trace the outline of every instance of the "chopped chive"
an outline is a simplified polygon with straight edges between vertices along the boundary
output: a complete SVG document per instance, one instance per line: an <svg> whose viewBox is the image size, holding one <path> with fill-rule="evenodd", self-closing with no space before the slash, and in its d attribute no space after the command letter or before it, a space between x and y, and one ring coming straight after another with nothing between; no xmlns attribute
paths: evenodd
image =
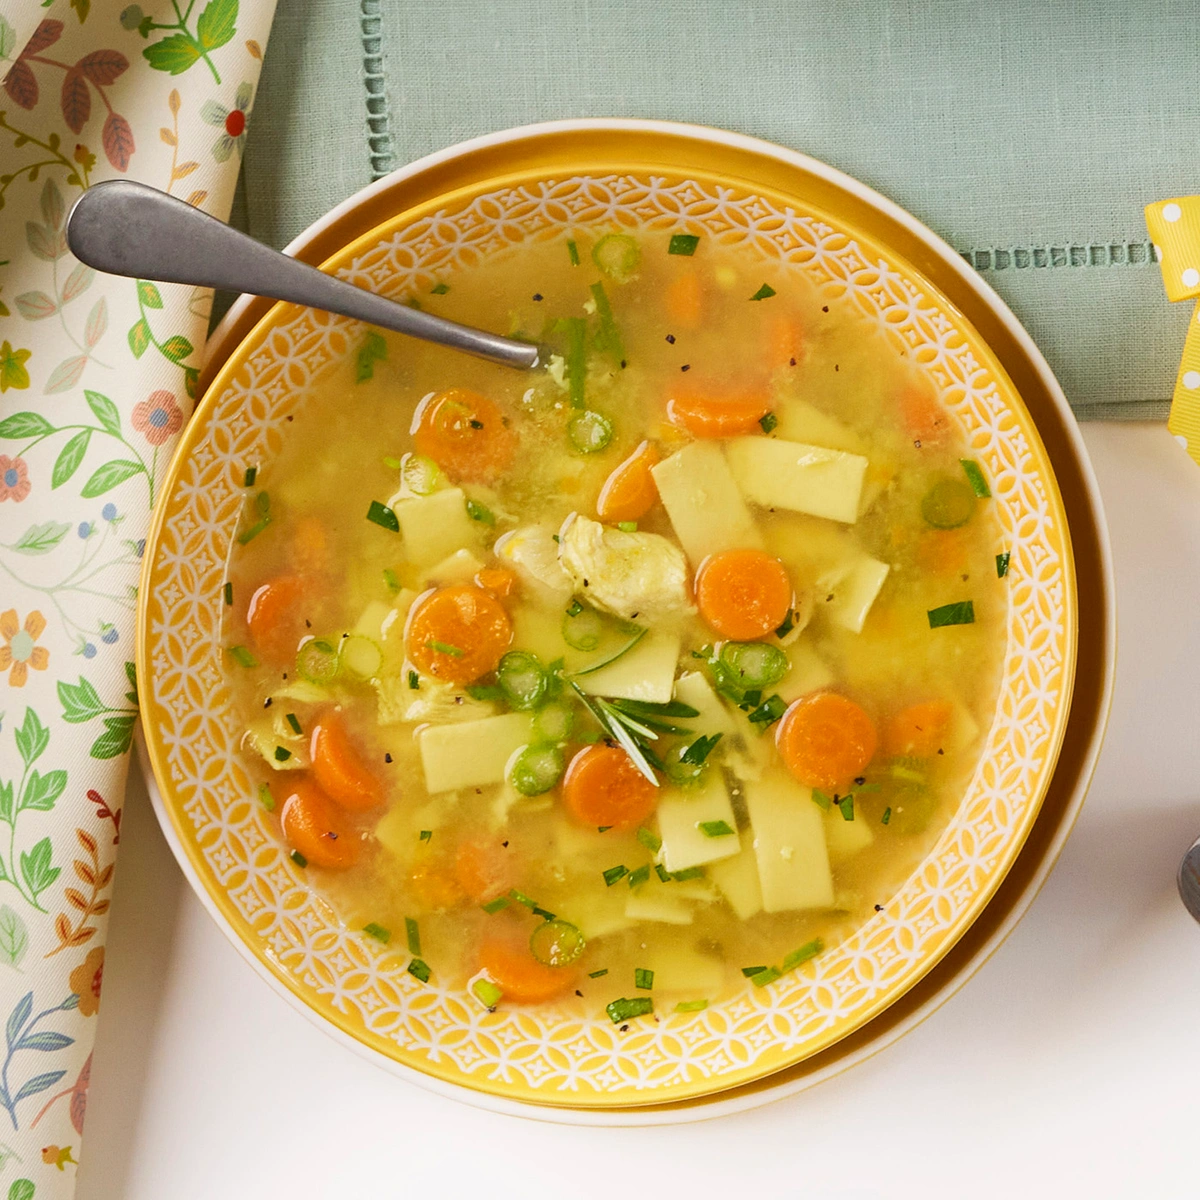
<svg viewBox="0 0 1200 1200"><path fill-rule="evenodd" d="M575 240L569 239L566 244L570 263L574 266L580 266L580 257L577 244Z"/></svg>
<svg viewBox="0 0 1200 1200"><path fill-rule="evenodd" d="M700 240L699 235L683 234L673 234L670 239L668 246L668 255L693 256Z"/></svg>
<svg viewBox="0 0 1200 1200"><path fill-rule="evenodd" d="M476 430L484 428L484 422L474 417L469 419L469 424L471 428Z"/></svg>
<svg viewBox="0 0 1200 1200"><path fill-rule="evenodd" d="M734 835L735 831L725 820L713 820L709 821L698 822L696 827L708 838L714 838Z"/></svg>
<svg viewBox="0 0 1200 1200"><path fill-rule="evenodd" d="M884 825L888 825L890 821L892 813L891 807L890 806L884 809L881 819L881 823Z"/></svg>
<svg viewBox="0 0 1200 1200"><path fill-rule="evenodd" d="M380 334L373 330L368 330L364 343L357 352L356 359L356 382L360 383L373 378L375 362L387 359L387 345L385 340ZM415 301L409 301L414 307L418 307Z"/></svg>
<svg viewBox="0 0 1200 1200"><path fill-rule="evenodd" d="M677 1003L674 1011L677 1013L687 1013L699 1011L706 1009L708 1005L708 999L701 999L690 1001Z"/></svg>
<svg viewBox="0 0 1200 1200"><path fill-rule="evenodd" d="M991 494L989 486L981 468L975 460L967 459L961 459L960 461L972 490L977 498L990 498Z"/></svg>
<svg viewBox="0 0 1200 1200"><path fill-rule="evenodd" d="M252 668L258 666L258 661L249 649L240 645L231 647L227 649L231 658L239 665L246 668Z"/></svg>
<svg viewBox="0 0 1200 1200"><path fill-rule="evenodd" d="M680 757L680 762L693 766L701 766L724 735L721 732L711 735L699 737L684 750Z"/></svg>
<svg viewBox="0 0 1200 1200"><path fill-rule="evenodd" d="M388 929L375 922L371 922L364 926L362 932L383 944L388 944L391 935Z"/></svg>
<svg viewBox="0 0 1200 1200"><path fill-rule="evenodd" d="M421 952L420 938L418 922L414 919L407 917L405 919L406 938L409 951L415 956L420 956Z"/></svg>
<svg viewBox="0 0 1200 1200"><path fill-rule="evenodd" d="M472 992L489 1011L493 1011L503 995L502 990L490 980L481 978L474 981L471 988Z"/></svg>
<svg viewBox="0 0 1200 1200"><path fill-rule="evenodd" d="M662 845L661 838L647 827L642 827L637 830L637 841L653 854L657 854Z"/></svg>
<svg viewBox="0 0 1200 1200"><path fill-rule="evenodd" d="M822 939L816 938L786 955L782 964L782 971L787 972L815 957L823 951L824 944Z"/></svg>
<svg viewBox="0 0 1200 1200"><path fill-rule="evenodd" d="M414 690L419 690L420 682L418 673L414 670L409 670L407 677L407 681L409 689Z"/></svg>
<svg viewBox="0 0 1200 1200"><path fill-rule="evenodd" d="M532 900L529 896L514 887L509 891L508 896L519 903L531 909L537 909L536 902Z"/></svg>
<svg viewBox="0 0 1200 1200"><path fill-rule="evenodd" d="M482 504L474 500L467 500L466 505L467 514L474 520L489 525L495 525L496 518L492 511Z"/></svg>
<svg viewBox="0 0 1200 1200"><path fill-rule="evenodd" d="M599 328L593 341L597 349L609 353L624 364L625 354L622 340L615 321L611 305L602 283L598 282L590 286L590 291L595 302Z"/></svg>
<svg viewBox="0 0 1200 1200"><path fill-rule="evenodd" d="M788 635L795 627L795 610L789 609L786 617L783 623L774 631L777 638L782 639Z"/></svg>
<svg viewBox="0 0 1200 1200"><path fill-rule="evenodd" d="M774 412L767 412L758 422L764 433L769 434L774 431L778 424L778 418Z"/></svg>
<svg viewBox="0 0 1200 1200"><path fill-rule="evenodd" d="M829 811L832 806L832 799L820 789L812 788L812 798L815 803L824 810Z"/></svg>
<svg viewBox="0 0 1200 1200"><path fill-rule="evenodd" d="M509 905L509 898L506 896L499 896L481 906L483 910L490 915L500 911Z"/></svg>
<svg viewBox="0 0 1200 1200"><path fill-rule="evenodd" d="M629 886L632 888L637 887L645 883L649 878L651 868L649 864L644 864L629 874L628 879Z"/></svg>
<svg viewBox="0 0 1200 1200"><path fill-rule="evenodd" d="M556 534L552 534L552 540L558 545L561 541L560 535Z"/></svg>
<svg viewBox="0 0 1200 1200"><path fill-rule="evenodd" d="M285 762L292 757L292 752L286 748L281 746L276 746L274 753L274 758L280 762Z"/></svg>
<svg viewBox="0 0 1200 1200"><path fill-rule="evenodd" d="M400 533L400 525L395 513L391 508L380 502L371 500L367 514L367 520L395 533Z"/></svg>
<svg viewBox="0 0 1200 1200"><path fill-rule="evenodd" d="M419 832L419 840L422 842L427 842L433 837L433 831L428 829L424 829Z"/></svg>
<svg viewBox="0 0 1200 1200"><path fill-rule="evenodd" d="M239 544L243 545L247 544L265 530L271 522L269 517L264 517L241 532L238 536L238 540Z"/></svg>
<svg viewBox="0 0 1200 1200"><path fill-rule="evenodd" d="M431 976L431 971L428 965L420 958L414 957L410 961L406 969L413 976L423 983L427 983Z"/></svg>
<svg viewBox="0 0 1200 1200"><path fill-rule="evenodd" d="M777 291L764 282L754 295L749 298L753 301L760 301L775 295Z"/></svg>
<svg viewBox="0 0 1200 1200"><path fill-rule="evenodd" d="M749 713L748 719L753 723L768 726L781 718L787 710L787 705L778 694L774 694Z"/></svg>
<svg viewBox="0 0 1200 1200"><path fill-rule="evenodd" d="M927 612L928 622L931 629L950 626L973 624L975 619L973 601L968 600L945 605Z"/></svg>
<svg viewBox="0 0 1200 1200"><path fill-rule="evenodd" d="M1004 578L1008 573L1011 555L1009 551L995 555L996 573L998 578Z"/></svg>
<svg viewBox="0 0 1200 1200"><path fill-rule="evenodd" d="M636 532L638 527L637 521L624 521L617 523L617 528L621 531L629 533Z"/></svg>
<svg viewBox="0 0 1200 1200"><path fill-rule="evenodd" d="M534 916L540 916L546 921L552 921L556 920L556 914L536 905L530 910Z"/></svg>
<svg viewBox="0 0 1200 1200"><path fill-rule="evenodd" d="M293 850L289 856L296 865L302 868L307 867L308 861L306 857L298 850Z"/></svg>
<svg viewBox="0 0 1200 1200"><path fill-rule="evenodd" d="M749 978L751 982L755 987L761 988L781 978L781 972L776 968L772 966L768 966Z"/></svg>
<svg viewBox="0 0 1200 1200"><path fill-rule="evenodd" d="M838 807L844 821L854 821L854 808L853 795L848 795L838 801Z"/></svg>
<svg viewBox="0 0 1200 1200"><path fill-rule="evenodd" d="M754 966L741 968L741 973L744 977L751 978L769 969L767 966Z"/></svg>
<svg viewBox="0 0 1200 1200"><path fill-rule="evenodd" d="M227 581L224 585L223 592L225 606L233 606L233 585L231 581Z"/></svg>
<svg viewBox="0 0 1200 1200"><path fill-rule="evenodd" d="M394 593L401 591L401 586L398 578L395 572L390 568L384 568L383 575L386 584L390 591Z"/></svg>
<svg viewBox="0 0 1200 1200"><path fill-rule="evenodd" d="M251 466L245 469L244 478L244 487L248 488L252 486L255 482L257 474L257 466Z"/></svg>
<svg viewBox="0 0 1200 1200"><path fill-rule="evenodd" d="M671 876L663 864L659 863L654 863L654 869L656 874L661 882L668 883L672 881Z"/></svg>
<svg viewBox="0 0 1200 1200"><path fill-rule="evenodd" d="M575 617L583 612L583 606L577 599L572 601L571 605L565 610L567 616L571 617Z"/></svg>
<svg viewBox="0 0 1200 1200"><path fill-rule="evenodd" d="M463 649L437 640L430 639L426 641L425 646L428 649L457 658L462 658L465 652Z"/></svg>
<svg viewBox="0 0 1200 1200"><path fill-rule="evenodd" d="M450 289L446 283L440 281L430 289L430 294L435 295L445 295Z"/></svg>
<svg viewBox="0 0 1200 1200"><path fill-rule="evenodd" d="M602 872L606 886L611 887L623 877L629 873L627 868L623 865L617 865Z"/></svg>
<svg viewBox="0 0 1200 1200"><path fill-rule="evenodd" d="M703 866L693 866L680 871L672 872L671 877L673 881L680 882L704 877L705 873Z"/></svg>
<svg viewBox="0 0 1200 1200"><path fill-rule="evenodd" d="M614 828L610 825L603 826L597 826L597 833L603 833L608 831Z"/></svg>
<svg viewBox="0 0 1200 1200"><path fill-rule="evenodd" d="M588 973L589 978L598 978L608 974L608 968L604 968Z"/></svg>
<svg viewBox="0 0 1200 1200"><path fill-rule="evenodd" d="M268 783L261 783L258 789L258 797L262 806L266 811L271 812L275 810L275 802Z"/></svg>
<svg viewBox="0 0 1200 1200"><path fill-rule="evenodd" d="M652 990L654 979L654 971L641 968L635 968L635 987L644 990Z"/></svg>
<svg viewBox="0 0 1200 1200"><path fill-rule="evenodd" d="M467 694L473 699L484 701L504 699L504 691L497 685L471 685L466 688Z"/></svg>
<svg viewBox="0 0 1200 1200"><path fill-rule="evenodd" d="M294 713L287 713L286 718L287 722L294 732L298 735L302 735L302 728L298 719Z"/></svg>
<svg viewBox="0 0 1200 1200"><path fill-rule="evenodd" d="M653 1013L653 1001L651 997L636 997L632 998L621 998L608 1004L605 1011L614 1024L620 1024L632 1018Z"/></svg>
<svg viewBox="0 0 1200 1200"><path fill-rule="evenodd" d="M255 506L259 513L264 517L268 515L270 511L270 498L269 493L265 491L260 491L255 498Z"/></svg>

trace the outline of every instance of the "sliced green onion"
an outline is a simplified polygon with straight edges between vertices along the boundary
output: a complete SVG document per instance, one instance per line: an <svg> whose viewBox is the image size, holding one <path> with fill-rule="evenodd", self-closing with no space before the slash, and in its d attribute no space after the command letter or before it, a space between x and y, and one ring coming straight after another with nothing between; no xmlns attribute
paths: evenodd
<svg viewBox="0 0 1200 1200"><path fill-rule="evenodd" d="M617 523L617 527L620 531L629 533L636 532L639 524L635 521L624 521Z"/></svg>
<svg viewBox="0 0 1200 1200"><path fill-rule="evenodd" d="M430 289L430 294L435 295L443 295L449 292L450 288L445 282L440 281Z"/></svg>
<svg viewBox="0 0 1200 1200"><path fill-rule="evenodd" d="M255 483L257 474L257 466L251 466L245 469L244 478L244 487L249 488Z"/></svg>
<svg viewBox="0 0 1200 1200"><path fill-rule="evenodd" d="M998 578L1003 578L1007 575L1009 568L1011 556L1010 552L1006 552L995 555L996 573Z"/></svg>
<svg viewBox="0 0 1200 1200"><path fill-rule="evenodd" d="M664 757L663 768L669 780L678 787L688 787L698 783L707 776L708 772L703 762L695 762L690 756L691 746L685 743L672 747Z"/></svg>
<svg viewBox="0 0 1200 1200"><path fill-rule="evenodd" d="M778 418L774 412L768 412L759 419L759 424L765 434L769 434L774 431L778 424Z"/></svg>
<svg viewBox="0 0 1200 1200"><path fill-rule="evenodd" d="M429 841L433 835L433 830L424 829L419 832L419 841L424 842Z"/></svg>
<svg viewBox="0 0 1200 1200"><path fill-rule="evenodd" d="M975 619L973 601L968 600L945 605L927 612L929 627L933 629L949 626L973 624Z"/></svg>
<svg viewBox="0 0 1200 1200"><path fill-rule="evenodd" d="M590 289L595 305L599 328L594 339L595 348L599 351L610 355L624 366L625 354L622 339L613 314L612 308L602 283L591 284Z"/></svg>
<svg viewBox="0 0 1200 1200"><path fill-rule="evenodd" d="M970 520L976 503L976 494L968 484L955 479L942 479L936 482L921 502L921 514L928 524L939 529L950 529L962 526Z"/></svg>
<svg viewBox="0 0 1200 1200"><path fill-rule="evenodd" d="M293 850L289 856L296 865L302 868L307 867L308 861L306 857L298 850Z"/></svg>
<svg viewBox="0 0 1200 1200"><path fill-rule="evenodd" d="M274 753L275 761L284 762L292 757L292 752L287 748L280 746L276 746Z"/></svg>
<svg viewBox="0 0 1200 1200"><path fill-rule="evenodd" d="M741 967L741 973L744 977L751 978L769 969L765 966Z"/></svg>
<svg viewBox="0 0 1200 1200"><path fill-rule="evenodd" d="M697 827L706 837L713 838L735 835L735 830L724 820L697 822Z"/></svg>
<svg viewBox="0 0 1200 1200"><path fill-rule="evenodd" d="M470 518L483 524L492 525L496 524L496 518L493 512L481 503L469 499L466 503L466 509Z"/></svg>
<svg viewBox="0 0 1200 1200"><path fill-rule="evenodd" d="M406 917L405 924L407 945L410 953L416 956L420 956L421 952L420 938L418 922L414 919Z"/></svg>
<svg viewBox="0 0 1200 1200"><path fill-rule="evenodd" d="M980 466L975 460L961 458L960 463L962 467L975 496L982 499L991 498L991 492L985 476Z"/></svg>
<svg viewBox="0 0 1200 1200"><path fill-rule="evenodd" d="M551 790L561 778L565 765L562 753L557 746L531 746L522 749L513 762L509 772L509 780L516 791L525 796L537 796Z"/></svg>
<svg viewBox="0 0 1200 1200"><path fill-rule="evenodd" d="M671 881L682 882L693 879L702 878L706 875L703 866L695 866L671 873Z"/></svg>
<svg viewBox="0 0 1200 1200"><path fill-rule="evenodd" d="M522 711L536 708L545 697L548 684L546 672L535 655L522 651L510 651L501 658L496 670L497 683L509 705L515 710Z"/></svg>
<svg viewBox="0 0 1200 1200"><path fill-rule="evenodd" d="M572 266L580 266L580 257L576 240L570 239L566 242L568 252L569 260Z"/></svg>
<svg viewBox="0 0 1200 1200"><path fill-rule="evenodd" d="M355 634L342 639L340 649L341 664L351 675L363 680L371 679L377 677L382 667L383 657L381 648L372 640L362 635Z"/></svg>
<svg viewBox="0 0 1200 1200"><path fill-rule="evenodd" d="M233 606L233 585L231 581L227 581L224 585L223 592L225 606Z"/></svg>
<svg viewBox="0 0 1200 1200"><path fill-rule="evenodd" d="M252 668L258 666L258 660L249 649L240 645L227 648L231 658L239 665L246 668Z"/></svg>
<svg viewBox="0 0 1200 1200"><path fill-rule="evenodd" d="M585 949L586 942L580 930L574 924L558 919L549 919L533 930L530 939L530 949L535 959L545 965L553 967L567 966L578 959Z"/></svg>
<svg viewBox="0 0 1200 1200"><path fill-rule="evenodd" d="M712 735L699 737L684 750L680 757L680 762L698 766L702 765L722 738L723 734L719 732Z"/></svg>
<svg viewBox="0 0 1200 1200"><path fill-rule="evenodd" d="M668 246L668 255L693 256L700 240L699 235L684 234L673 234L670 239Z"/></svg>
<svg viewBox="0 0 1200 1200"><path fill-rule="evenodd" d="M533 718L533 732L539 740L550 743L560 743L566 741L570 735L574 722L574 712L566 705L552 702L537 710Z"/></svg>
<svg viewBox="0 0 1200 1200"><path fill-rule="evenodd" d="M650 829L643 826L638 829L636 835L637 841L647 849L652 854L657 854L661 848L662 844L661 838Z"/></svg>
<svg viewBox="0 0 1200 1200"><path fill-rule="evenodd" d="M447 655L456 658L462 658L465 652L462 648L433 639L428 639L425 644L425 647L439 653Z"/></svg>
<svg viewBox="0 0 1200 1200"><path fill-rule="evenodd" d="M371 500L367 514L367 520L395 533L400 533L400 527L398 519L394 511L386 505L378 501Z"/></svg>
<svg viewBox="0 0 1200 1200"><path fill-rule="evenodd" d="M708 1004L708 999L697 1000L677 1003L674 1011L677 1013L687 1013L701 1011L707 1008Z"/></svg>
<svg viewBox="0 0 1200 1200"><path fill-rule="evenodd" d="M632 998L621 998L608 1004L605 1011L614 1024L621 1024L636 1017L653 1013L653 999L649 997L636 997Z"/></svg>
<svg viewBox="0 0 1200 1200"><path fill-rule="evenodd" d="M494 1010L496 1006L503 997L503 992L497 985L488 979L481 978L474 981L471 988L472 992L481 1003L490 1011Z"/></svg>
<svg viewBox="0 0 1200 1200"><path fill-rule="evenodd" d="M258 789L258 797L261 805L266 811L271 812L275 810L275 801L267 783L261 783Z"/></svg>
<svg viewBox="0 0 1200 1200"><path fill-rule="evenodd" d="M294 713L287 713L286 718L287 722L295 734L301 735L303 731L300 722Z"/></svg>
<svg viewBox="0 0 1200 1200"><path fill-rule="evenodd" d="M604 968L588 973L588 978L599 978L608 974L608 969Z"/></svg>
<svg viewBox="0 0 1200 1200"><path fill-rule="evenodd" d="M297 652L296 667L299 674L308 681L317 684L327 684L337 677L341 668L336 648L326 640L313 638L303 644Z"/></svg>
<svg viewBox="0 0 1200 1200"><path fill-rule="evenodd" d="M391 935L388 929L375 922L372 922L363 927L363 932L383 944L388 944Z"/></svg>
<svg viewBox="0 0 1200 1200"><path fill-rule="evenodd" d="M756 293L749 298L753 301L760 301L774 296L777 292L770 285L764 282L756 292Z"/></svg>
<svg viewBox="0 0 1200 1200"><path fill-rule="evenodd" d="M748 689L764 689L782 680L790 671L790 663L786 654L778 647L762 642L728 642L722 647L719 661L731 674L739 686Z"/></svg>
<svg viewBox="0 0 1200 1200"><path fill-rule="evenodd" d="M635 968L635 987L645 990L652 990L654 979L654 971L641 968Z"/></svg>
<svg viewBox="0 0 1200 1200"><path fill-rule="evenodd" d="M637 887L645 883L649 878L651 868L649 864L644 864L629 874L628 879L629 886L633 888Z"/></svg>
<svg viewBox="0 0 1200 1200"><path fill-rule="evenodd" d="M777 638L782 639L786 637L795 627L795 610L789 609L784 621L774 632Z"/></svg>
<svg viewBox="0 0 1200 1200"><path fill-rule="evenodd" d="M593 410L585 410L573 416L568 423L568 437L573 447L582 454L596 453L607 447L613 437L613 424L605 415Z"/></svg>
<svg viewBox="0 0 1200 1200"><path fill-rule="evenodd" d="M556 325L566 333L566 349L564 357L566 378L571 407L582 410L585 406L587 362L587 324L584 318L565 318Z"/></svg>
<svg viewBox="0 0 1200 1200"><path fill-rule="evenodd" d="M373 377L375 363L386 359L387 351L387 344L383 337L374 330L368 330L364 343L359 349L356 356L356 382L360 383L369 380Z"/></svg>
<svg viewBox="0 0 1200 1200"><path fill-rule="evenodd" d="M811 791L813 801L821 808L826 811L831 810L832 804L832 799L820 789L814 788Z"/></svg>
<svg viewBox="0 0 1200 1200"><path fill-rule="evenodd" d="M407 682L410 690L419 690L420 682L418 672L410 669L407 674Z"/></svg>
<svg viewBox="0 0 1200 1200"><path fill-rule="evenodd" d="M412 453L406 453L401 460L400 468L402 481L408 490L419 496L429 495L438 490L443 478L441 470L433 460L427 457Z"/></svg>
<svg viewBox="0 0 1200 1200"><path fill-rule="evenodd" d="M270 498L269 493L265 491L261 491L255 497L255 506L260 515L264 517L268 516L270 512Z"/></svg>
<svg viewBox="0 0 1200 1200"><path fill-rule="evenodd" d="M500 896L480 906L483 911L491 915L496 913L507 907L509 903L509 896Z"/></svg>
<svg viewBox="0 0 1200 1200"><path fill-rule="evenodd" d="M786 955L782 964L782 971L787 972L820 954L825 947L822 939L816 938Z"/></svg>
<svg viewBox="0 0 1200 1200"><path fill-rule="evenodd" d="M843 820L850 822L854 821L854 807L853 794L846 796L839 800L838 807Z"/></svg>
<svg viewBox="0 0 1200 1200"><path fill-rule="evenodd" d="M661 882L668 883L672 881L670 873L666 869L664 865L656 862L654 865L654 871Z"/></svg>
<svg viewBox="0 0 1200 1200"><path fill-rule="evenodd" d="M623 865L618 865L606 870L602 873L606 886L611 887L623 877L629 874L628 869Z"/></svg>
<svg viewBox="0 0 1200 1200"><path fill-rule="evenodd" d="M584 651L593 651L599 646L606 626L600 615L594 610L573 604L564 617L561 629L563 638L572 648Z"/></svg>
<svg viewBox="0 0 1200 1200"><path fill-rule="evenodd" d="M748 714L748 718L750 722L761 725L765 728L781 718L787 709L787 705L778 694L774 694Z"/></svg>
<svg viewBox="0 0 1200 1200"><path fill-rule="evenodd" d="M750 982L756 987L761 988L781 978L781 972L773 966L769 966L750 977Z"/></svg>
<svg viewBox="0 0 1200 1200"><path fill-rule="evenodd" d="M531 899L528 895L515 888L511 888L508 893L509 897L519 903L533 910L538 907L535 901Z"/></svg>
<svg viewBox="0 0 1200 1200"><path fill-rule="evenodd" d="M270 517L263 517L238 535L238 540L239 544L243 545L247 544L267 528L271 521Z"/></svg>
<svg viewBox="0 0 1200 1200"><path fill-rule="evenodd" d="M632 279L640 263L641 251L637 242L633 237L623 234L608 234L597 241L592 250L592 259L601 272L618 283L625 283Z"/></svg>
<svg viewBox="0 0 1200 1200"><path fill-rule="evenodd" d="M597 826L597 833L604 833L612 829L614 827L610 825L603 826Z"/></svg>
<svg viewBox="0 0 1200 1200"><path fill-rule="evenodd" d="M888 825L891 818L892 810L890 806L884 809L884 811L881 817L881 823L884 825Z"/></svg>
<svg viewBox="0 0 1200 1200"><path fill-rule="evenodd" d="M423 983L427 983L431 976L431 971L428 965L420 958L414 957L410 961L406 968L409 973Z"/></svg>
<svg viewBox="0 0 1200 1200"><path fill-rule="evenodd" d="M395 572L390 568L384 568L383 573L385 583L391 592L396 593L402 589L398 578Z"/></svg>

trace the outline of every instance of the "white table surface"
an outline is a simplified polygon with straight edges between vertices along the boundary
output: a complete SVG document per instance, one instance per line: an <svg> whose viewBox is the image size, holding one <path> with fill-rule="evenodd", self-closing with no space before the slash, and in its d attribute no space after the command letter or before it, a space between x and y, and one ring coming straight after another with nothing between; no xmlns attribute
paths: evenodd
<svg viewBox="0 0 1200 1200"><path fill-rule="evenodd" d="M82 1200L423 1197L793 1196L829 1198L1153 1197L1194 1196L1200 1071L1200 931L1177 902L1174 877L1180 855L1200 830L1200 472L1161 427L1093 424L1084 429L1107 509L1115 553L1120 613L1120 656L1112 721L1094 785L1061 860L1023 923L967 987L908 1037L850 1072L764 1109L699 1124L646 1129L577 1129L489 1114L402 1082L341 1047L274 994L233 949L188 889L158 829L140 778L131 780L124 817L78 1198Z"/></svg>

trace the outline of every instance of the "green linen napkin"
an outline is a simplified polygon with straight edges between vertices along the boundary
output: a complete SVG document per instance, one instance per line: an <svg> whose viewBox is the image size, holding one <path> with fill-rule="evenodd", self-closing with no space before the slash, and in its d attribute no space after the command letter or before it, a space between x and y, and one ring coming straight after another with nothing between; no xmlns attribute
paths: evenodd
<svg viewBox="0 0 1200 1200"><path fill-rule="evenodd" d="M1141 213L1147 199L1197 190L1191 149L1200 133L1195 85L1200 69L1196 6L1182 0L1155 0L1134 5L1005 0L976 5L944 0L858 4L835 0L664 0L439 0L438 4L289 0L278 15L246 159L246 219L251 233L280 245L372 176L454 142L508 126L562 117L623 116L673 119L724 127L802 150L851 173L906 207L967 256L1012 307L1048 357L1080 418L1163 418L1187 315L1166 309Z"/></svg>

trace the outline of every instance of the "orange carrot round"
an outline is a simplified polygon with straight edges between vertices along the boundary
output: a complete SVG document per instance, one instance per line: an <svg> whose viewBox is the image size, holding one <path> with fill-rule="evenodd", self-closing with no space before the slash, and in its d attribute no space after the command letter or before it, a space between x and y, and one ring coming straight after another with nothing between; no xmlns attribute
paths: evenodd
<svg viewBox="0 0 1200 1200"><path fill-rule="evenodd" d="M666 286L663 296L663 305L668 318L675 328L692 329L699 325L703 316L704 304L704 291L699 272L690 268Z"/></svg>
<svg viewBox="0 0 1200 1200"><path fill-rule="evenodd" d="M856 703L836 692L816 692L794 702L780 720L776 735L777 748L790 771L801 783L831 793L847 790L855 778L860 777L875 754L877 739L875 727L867 713Z"/></svg>
<svg viewBox="0 0 1200 1200"><path fill-rule="evenodd" d="M409 617L406 633L406 649L409 658L420 672L450 683L465 685L494 669L512 641L512 627L507 612L491 592L472 585L457 585L432 591L415 602Z"/></svg>
<svg viewBox="0 0 1200 1200"><path fill-rule="evenodd" d="M317 782L329 797L345 809L359 811L376 807L383 801L383 788L377 777L365 764L351 740L341 714L332 709L323 713L313 727L310 740L310 752L313 774Z"/></svg>
<svg viewBox="0 0 1200 1200"><path fill-rule="evenodd" d="M496 839L486 840L475 839L462 842L456 851L454 872L457 883L474 903L484 903L508 891L512 886L511 863L503 846Z"/></svg>
<svg viewBox="0 0 1200 1200"><path fill-rule="evenodd" d="M414 896L422 907L429 910L442 910L457 907L464 902L464 894L451 870L437 863L422 863L415 867L409 877L409 885Z"/></svg>
<svg viewBox="0 0 1200 1200"><path fill-rule="evenodd" d="M741 641L763 638L784 623L795 595L786 570L780 561L759 550L745 549L719 552L702 561L695 580L695 596L700 613L709 625L722 636Z"/></svg>
<svg viewBox="0 0 1200 1200"><path fill-rule="evenodd" d="M804 337L803 326L799 318L793 314L781 313L770 318L767 325L767 365L773 370L797 366L803 356Z"/></svg>
<svg viewBox="0 0 1200 1200"><path fill-rule="evenodd" d="M263 584L252 594L247 611L246 620L251 637L265 659L276 665L288 662L295 656L298 644L305 633L303 605L305 582L300 576L288 575L278 577Z"/></svg>
<svg viewBox="0 0 1200 1200"><path fill-rule="evenodd" d="M612 523L640 520L651 509L659 497L652 470L659 460L659 454L652 443L644 440L632 454L613 470L602 487L597 502L597 514L600 520Z"/></svg>
<svg viewBox="0 0 1200 1200"><path fill-rule="evenodd" d="M638 769L625 751L619 747L597 744L581 750L571 761L564 778L562 797L565 807L580 824L596 827L607 826L619 829L636 828L653 812L657 802L658 789Z"/></svg>
<svg viewBox="0 0 1200 1200"><path fill-rule="evenodd" d="M901 412L905 426L910 436L924 445L936 445L944 440L950 429L950 418L932 392L919 385L911 385L900 396Z"/></svg>
<svg viewBox="0 0 1200 1200"><path fill-rule="evenodd" d="M894 715L885 725L882 739L885 752L891 756L932 758L943 748L954 710L948 700L931 700L909 706Z"/></svg>
<svg viewBox="0 0 1200 1200"><path fill-rule="evenodd" d="M506 568L488 567L480 570L475 577L475 583L481 588L500 598L508 598L516 588L517 580L516 573Z"/></svg>
<svg viewBox="0 0 1200 1200"><path fill-rule="evenodd" d="M501 989L506 999L520 1003L537 1003L551 999L571 989L577 979L577 971L567 967L551 967L537 961L527 946L513 937L493 935L484 942L480 951L480 966Z"/></svg>
<svg viewBox="0 0 1200 1200"><path fill-rule="evenodd" d="M760 432L759 422L770 409L770 402L764 395L757 393L719 396L677 389L667 399L667 417L671 424L685 429L694 436L700 438L725 438L738 435Z"/></svg>
<svg viewBox="0 0 1200 1200"><path fill-rule="evenodd" d="M508 427L500 408L489 398L471 390L456 388L428 396L417 406L411 430L417 452L431 459L450 475L459 479L486 481L499 476L511 463L517 448L517 437Z"/></svg>
<svg viewBox="0 0 1200 1200"><path fill-rule="evenodd" d="M311 864L333 870L342 870L353 866L359 855L361 840L342 812L313 781L304 777L288 781L280 810L280 821L285 840Z"/></svg>

